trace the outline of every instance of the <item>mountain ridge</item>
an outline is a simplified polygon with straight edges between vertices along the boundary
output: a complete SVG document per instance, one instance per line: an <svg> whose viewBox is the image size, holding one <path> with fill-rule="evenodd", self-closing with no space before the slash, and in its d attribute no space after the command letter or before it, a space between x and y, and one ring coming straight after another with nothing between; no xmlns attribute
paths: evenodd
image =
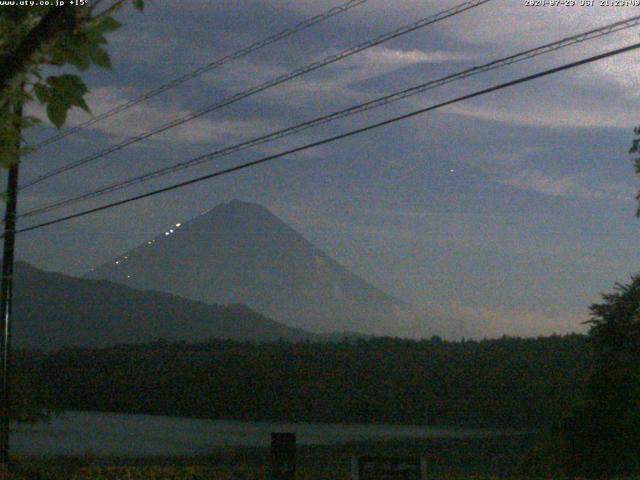
<svg viewBox="0 0 640 480"><path fill-rule="evenodd" d="M13 329L15 344L18 348L30 348L47 350L65 347L100 347L118 344L147 342L162 339L170 341L204 341L210 338L225 338L237 340L272 341L280 339L296 341L316 338L311 333L284 325L255 312L243 305L210 305L163 292L141 291L113 282L72 277L59 273L43 271L23 261L18 261L15 266L14 311Z"/></svg>
<svg viewBox="0 0 640 480"><path fill-rule="evenodd" d="M183 223L178 222L168 230L88 272L84 278L101 278L140 289L163 291L208 303L242 303L270 317L294 327L320 333L347 331L369 334L391 334L389 327L399 316L406 315L408 305L384 292L349 270L313 244L262 205L237 200L218 205L197 217Z"/></svg>

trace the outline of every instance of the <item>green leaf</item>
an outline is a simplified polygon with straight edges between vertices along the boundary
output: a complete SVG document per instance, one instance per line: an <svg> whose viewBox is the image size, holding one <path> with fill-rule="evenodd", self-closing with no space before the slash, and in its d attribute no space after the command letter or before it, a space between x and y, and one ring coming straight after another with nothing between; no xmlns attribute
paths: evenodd
<svg viewBox="0 0 640 480"><path fill-rule="evenodd" d="M19 126L20 130L23 131L41 122L39 118L29 115L24 115L15 119L15 124Z"/></svg>
<svg viewBox="0 0 640 480"><path fill-rule="evenodd" d="M120 29L122 26L122 24L111 17L106 17L98 23L95 27L96 30L101 33L106 33L114 31Z"/></svg>
<svg viewBox="0 0 640 480"><path fill-rule="evenodd" d="M133 0L133 6L139 11L143 11L145 6L144 1L145 0Z"/></svg>
<svg viewBox="0 0 640 480"><path fill-rule="evenodd" d="M83 99L85 98L79 97L74 104L75 105L81 108L85 111L89 113L90 113L90 109L85 100Z"/></svg>
<svg viewBox="0 0 640 480"><path fill-rule="evenodd" d="M66 74L59 76L53 76L47 77L48 91L49 95L46 100L47 106L47 114L52 123L59 128L65 123L68 110L73 106L77 106L89 112L89 108L84 99L84 95L89 91L81 78L75 75Z"/></svg>
<svg viewBox="0 0 640 480"><path fill-rule="evenodd" d="M88 42L94 45L104 45L108 43L104 35L94 28L87 28L84 32Z"/></svg>
<svg viewBox="0 0 640 480"><path fill-rule="evenodd" d="M91 51L91 58L94 64L100 67L107 69L111 69L112 66L110 58L107 52L103 48L97 47Z"/></svg>
<svg viewBox="0 0 640 480"><path fill-rule="evenodd" d="M57 64L63 64L68 63L78 68L79 70L84 71L91 65L90 52L91 48L84 35L67 36L56 43L52 57Z"/></svg>
<svg viewBox="0 0 640 480"><path fill-rule="evenodd" d="M50 97L50 91L49 87L39 82L33 85L34 92L37 98L40 103L47 103Z"/></svg>
<svg viewBox="0 0 640 480"><path fill-rule="evenodd" d="M88 90L82 79L76 75L64 74L65 75L47 77L47 82L53 90L53 95L61 97L65 99L71 99L83 96Z"/></svg>
<svg viewBox="0 0 640 480"><path fill-rule="evenodd" d="M64 63L68 63L76 67L81 71L85 71L89 68L90 64L90 58L88 54L84 54L77 51L71 50L66 52L66 55L62 58L64 58Z"/></svg>
<svg viewBox="0 0 640 480"><path fill-rule="evenodd" d="M61 128L65 121L67 116L67 112L70 107L69 105L66 105L59 101L53 100L47 104L47 115L50 120L57 128Z"/></svg>

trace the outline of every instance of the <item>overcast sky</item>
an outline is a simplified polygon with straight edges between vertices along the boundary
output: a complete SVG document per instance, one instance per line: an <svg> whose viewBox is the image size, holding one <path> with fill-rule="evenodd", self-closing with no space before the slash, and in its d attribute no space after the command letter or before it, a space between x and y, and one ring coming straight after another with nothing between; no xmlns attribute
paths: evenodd
<svg viewBox="0 0 640 480"><path fill-rule="evenodd" d="M78 275L159 233L172 224L185 221L218 204L235 198L263 204L334 258L375 285L427 312L458 317L486 336L509 334L532 335L584 330L589 304L640 269L634 195L638 185L628 153L635 125L640 123L640 52L633 52L481 97L231 175L98 214L19 236L18 256L42 268ZM470 67L640 13L640 7L527 7L524 0L495 0L259 94L24 191L19 202L22 211L213 150ZM117 16L126 26L109 37L113 71L92 71L85 75L91 90L88 102L95 114L342 2L331 0L156 0L141 14L127 8ZM23 181L296 68L462 2L458 1L370 0L356 8L188 82L130 110L47 147L23 161ZM380 120L639 40L639 27L455 83L412 98L90 202L36 218L44 220L188 178ZM55 132L51 127L34 129L29 138L37 141ZM80 112L71 116L70 125L89 118Z"/></svg>

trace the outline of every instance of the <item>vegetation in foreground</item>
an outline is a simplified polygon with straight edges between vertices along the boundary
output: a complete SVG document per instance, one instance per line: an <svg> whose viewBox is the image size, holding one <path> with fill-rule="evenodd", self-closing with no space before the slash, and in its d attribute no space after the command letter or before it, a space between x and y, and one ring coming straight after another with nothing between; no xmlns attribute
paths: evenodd
<svg viewBox="0 0 640 480"><path fill-rule="evenodd" d="M559 429L561 442L564 452L564 464L566 472L578 476L601 477L621 476L640 473L640 276L635 276L628 285L617 285L614 292L603 296L603 303L591 305L592 317L589 338L593 353L593 367L582 399L569 416L563 420Z"/></svg>
<svg viewBox="0 0 640 480"><path fill-rule="evenodd" d="M381 338L334 343L280 342L261 344L216 340L199 344L161 342L99 349L66 349L50 353L26 352L16 358L16 363L21 375L37 378L32 382L51 394L57 409L153 414L253 421L275 420L338 423L394 423L472 427L476 426L539 429L561 419L577 399L588 373L588 356L583 335L530 339L504 338L500 340L447 342L437 338L421 341Z"/></svg>
<svg viewBox="0 0 640 480"><path fill-rule="evenodd" d="M517 467L522 464L533 440L531 436L506 436L477 439L416 439L404 441L387 441L326 446L299 446L297 452L298 480L334 480L350 478L350 463L352 456L366 454L408 456L422 456L426 458L433 478L512 478L523 474ZM49 480L119 480L142 479L212 480L269 479L269 451L265 448L234 448L228 447L199 457L119 458L96 459L91 457L77 458L34 459L22 458L17 460L20 472L15 476L16 480L36 479Z"/></svg>
<svg viewBox="0 0 640 480"><path fill-rule="evenodd" d="M436 337L425 342L383 338L336 343L282 342L258 344L216 340L200 344L159 342L142 345L127 345L103 349L69 349L48 353L24 352L18 363L31 389L40 388L41 399L48 391L55 406L62 408L257 420L283 420L368 423L373 422L476 426L533 427L547 433L533 446L530 442L519 460L510 459L507 469L493 467L478 473L526 474L553 478L557 473L594 478L628 477L640 472L640 275L628 285L620 285L599 304L593 305L590 335L525 339L506 338L489 341L445 342ZM349 471L344 456L316 455L321 464L301 464L301 470L330 476ZM448 467L460 451L457 446L430 459L432 466L443 460ZM266 463L237 463L258 472ZM110 474L135 475L111 466ZM469 458L472 462L483 455L475 451ZM85 466L85 476L92 475L93 466ZM343 458L343 464L336 464L335 458Z"/></svg>
<svg viewBox="0 0 640 480"><path fill-rule="evenodd" d="M265 480L269 478L269 471L265 469L254 468L254 469L211 468L194 466L196 467L147 467L143 468L129 467L112 467L80 470L71 476L53 477L27 477L28 479L39 478L46 480L103 480ZM297 480L351 480L351 473L299 470L296 476ZM448 474L441 477L450 480L465 480L520 479L527 477L513 476L504 477L488 474ZM21 480L25 477L12 477L16 480Z"/></svg>

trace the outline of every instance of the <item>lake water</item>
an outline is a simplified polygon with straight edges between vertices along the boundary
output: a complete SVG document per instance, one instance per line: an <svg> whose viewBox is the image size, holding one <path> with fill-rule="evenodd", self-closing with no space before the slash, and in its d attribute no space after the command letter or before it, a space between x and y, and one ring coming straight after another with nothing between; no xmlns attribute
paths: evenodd
<svg viewBox="0 0 640 480"><path fill-rule="evenodd" d="M48 424L18 425L11 432L11 448L13 452L40 455L81 455L89 451L99 456L119 455L124 456L179 455L201 454L222 446L269 446L271 432L296 432L298 444L337 444L346 442L438 437L460 438L497 435L504 432L485 430L455 429L416 426L301 423L224 421L160 416L73 411L65 413Z"/></svg>

